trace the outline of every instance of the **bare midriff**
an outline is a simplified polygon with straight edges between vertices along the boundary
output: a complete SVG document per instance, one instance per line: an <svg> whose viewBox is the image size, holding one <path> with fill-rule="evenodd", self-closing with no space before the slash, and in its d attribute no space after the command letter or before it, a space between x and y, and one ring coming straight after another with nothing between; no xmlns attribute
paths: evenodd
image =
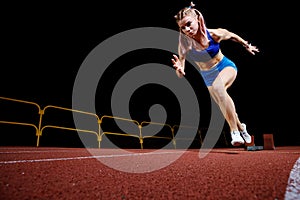
<svg viewBox="0 0 300 200"><path fill-rule="evenodd" d="M212 58L208 61L206 62L194 62L196 63L200 70L206 71L211 69L211 68L215 66L221 61L224 56L222 52L221 51L220 49L219 52Z"/></svg>

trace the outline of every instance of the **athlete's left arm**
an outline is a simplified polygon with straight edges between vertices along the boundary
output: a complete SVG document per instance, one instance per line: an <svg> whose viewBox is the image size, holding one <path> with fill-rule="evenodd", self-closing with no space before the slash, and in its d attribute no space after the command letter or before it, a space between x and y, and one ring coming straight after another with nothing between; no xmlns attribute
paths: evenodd
<svg viewBox="0 0 300 200"><path fill-rule="evenodd" d="M238 35L223 28L219 28L217 29L210 29L212 36L217 42L219 42L223 40L229 40L229 39L233 41L237 42L245 47L247 51L254 55L255 55L255 52L259 52L258 48L257 47L252 45Z"/></svg>

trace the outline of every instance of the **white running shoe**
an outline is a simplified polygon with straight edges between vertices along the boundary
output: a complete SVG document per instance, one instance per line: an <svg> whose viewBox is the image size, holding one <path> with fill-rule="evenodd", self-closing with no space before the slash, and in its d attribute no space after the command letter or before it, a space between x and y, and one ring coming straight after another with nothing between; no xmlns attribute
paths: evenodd
<svg viewBox="0 0 300 200"><path fill-rule="evenodd" d="M246 129L246 124L242 123L241 126L242 124L243 130L239 132L241 133L241 134L246 143L251 143L251 137L248 133Z"/></svg>
<svg viewBox="0 0 300 200"><path fill-rule="evenodd" d="M241 136L239 131L232 131L231 134L232 139L231 144L234 146L239 146L243 144L244 144L244 140Z"/></svg>

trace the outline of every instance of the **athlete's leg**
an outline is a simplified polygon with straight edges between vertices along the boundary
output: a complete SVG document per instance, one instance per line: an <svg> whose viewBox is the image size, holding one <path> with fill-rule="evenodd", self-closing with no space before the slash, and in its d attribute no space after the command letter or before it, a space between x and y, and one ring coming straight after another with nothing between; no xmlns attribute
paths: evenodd
<svg viewBox="0 0 300 200"><path fill-rule="evenodd" d="M227 90L232 84L236 78L237 73L236 69L235 69L231 67L225 67L219 74L216 79L213 83L212 86L209 86L208 89L211 95L218 105L219 105L220 109L224 116L230 128L230 131L237 131L241 129L240 121L239 120L236 113L236 109L233 101L229 94L228 95Z"/></svg>

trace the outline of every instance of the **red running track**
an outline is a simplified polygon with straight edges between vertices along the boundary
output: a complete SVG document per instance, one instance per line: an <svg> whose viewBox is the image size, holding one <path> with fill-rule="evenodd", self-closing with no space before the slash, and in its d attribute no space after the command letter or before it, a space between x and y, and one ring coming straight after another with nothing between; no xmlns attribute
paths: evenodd
<svg viewBox="0 0 300 200"><path fill-rule="evenodd" d="M299 179L300 181L300 147L278 147L274 150L247 151L243 148L222 148L214 149L201 159L199 155L199 150L170 150L166 149L158 151L152 150L127 150L122 152L115 149L53 148L39 147L0 147L0 200L7 200L40 199L38 200L70 199L74 200L79 199L125 200L138 199L146 200L151 199L159 200L174 199L225 199L229 200L238 199L281 200L300 199Z"/></svg>

